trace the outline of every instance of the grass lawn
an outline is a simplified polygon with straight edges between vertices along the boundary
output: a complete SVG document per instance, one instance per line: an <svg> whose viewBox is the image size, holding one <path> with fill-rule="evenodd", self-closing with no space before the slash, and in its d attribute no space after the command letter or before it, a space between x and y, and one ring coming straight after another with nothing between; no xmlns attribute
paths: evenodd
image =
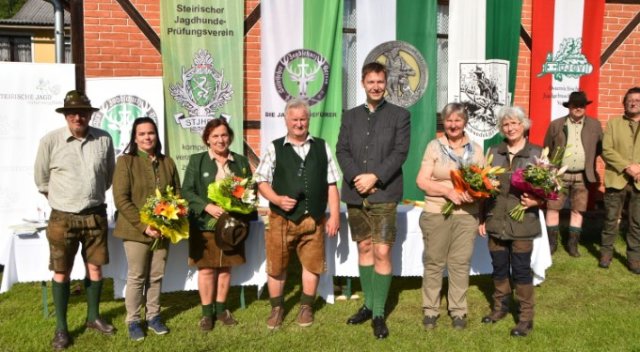
<svg viewBox="0 0 640 352"><path fill-rule="evenodd" d="M270 311L266 291L259 299L253 286L246 289L247 309L239 308L239 288L232 288L229 300L230 309L241 324L231 328L217 326L208 334L200 332L197 325L200 315L199 299L196 291L166 294L162 295L163 315L172 333L162 336L151 335L141 342L129 342L125 322L124 300L113 300L112 281L106 279L100 313L118 329L116 336L106 337L84 329L86 306L84 294L70 297L69 326L74 343L69 351L198 351L409 351L413 350L450 351L640 351L640 277L629 272L625 266L624 255L616 255L610 269L604 270L597 267L597 246L599 229L589 228L588 217L585 221L588 230L580 248L583 257L573 259L561 248L554 256L554 264L547 272L547 279L536 291L536 313L534 330L531 336L517 339L508 336L515 320L511 317L489 326L480 323L481 317L489 311L492 288L490 275L472 277L468 294L469 312L469 327L462 332L453 330L446 312L446 296L443 300L438 328L432 331L423 331L421 321L421 278L394 278L388 303L390 338L379 341L373 338L370 325L346 326L345 320L361 306L362 300L341 301L331 305L319 299L316 303L315 325L302 329L295 324L300 287L297 267L293 267L287 287L286 307L288 312L282 329L272 332L267 329L265 321ZM0 351L48 351L55 326L55 317L43 318L42 313L40 283L17 284L7 293L0 295ZM625 244L619 239L615 249L624 254ZM54 310L49 286L49 311ZM359 290L358 280L354 280L354 289Z"/></svg>

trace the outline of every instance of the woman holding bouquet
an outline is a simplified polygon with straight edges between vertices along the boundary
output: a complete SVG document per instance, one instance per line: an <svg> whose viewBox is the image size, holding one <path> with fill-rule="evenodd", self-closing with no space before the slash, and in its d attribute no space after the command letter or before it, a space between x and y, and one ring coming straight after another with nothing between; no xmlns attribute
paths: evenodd
<svg viewBox="0 0 640 352"><path fill-rule="evenodd" d="M434 329L439 316L440 296L443 274L446 265L449 274L448 309L455 329L465 329L467 322L467 306L466 293L468 288L470 263L478 226L478 204L468 192L456 190L453 185L450 171L472 164L483 164L483 148L470 140L463 131L469 119L463 104L451 103L445 106L441 114L445 132L444 136L434 139L427 145L417 179L417 184L425 193L425 206L419 222L422 231L425 249L423 254L424 270L422 287L424 319L423 324L425 329ZM451 214L443 214L443 209L449 200L454 205Z"/></svg>
<svg viewBox="0 0 640 352"><path fill-rule="evenodd" d="M189 243L189 264L198 267L198 287L202 308L202 317L199 324L202 331L212 331L215 319L225 326L230 326L238 324L225 305L231 281L231 267L245 263L244 242L239 243L233 250L227 251L221 249L216 243L213 223L212 219L218 219L225 211L208 198L208 186L215 181L220 180L232 175L244 178L252 176L247 158L228 150L234 136L233 131L223 117L210 120L203 131L202 140L209 150L191 156L186 169L183 187L183 194L189 203L190 230Z"/></svg>
<svg viewBox="0 0 640 352"><path fill-rule="evenodd" d="M168 239L163 238L159 230L141 222L140 210L148 199L158 189L163 190L170 186L179 194L180 186L178 172L174 161L161 153L162 146L158 138L157 124L150 117L142 117L134 120L129 144L117 161L113 182L113 196L118 213L114 233L115 237L122 238L128 264L127 284L125 293L126 321L130 338L136 341L143 340L145 336L141 322L140 310L144 304L148 328L157 334L165 334L170 332L161 319L159 298L168 252ZM160 241L156 250L150 251L153 241Z"/></svg>
<svg viewBox="0 0 640 352"><path fill-rule="evenodd" d="M511 336L527 336L533 328L534 306L534 298L533 275L530 266L534 238L540 236L541 230L538 214L538 207L544 202L540 199L511 187L510 181L513 171L535 162L535 158L541 155L541 148L529 143L525 135L530 126L530 121L520 107L505 107L497 114L497 125L505 138L502 143L491 148L491 152L494 156L492 165L504 167L507 171L500 176L500 194L494 199L486 202L479 228L480 234L484 236L489 235L488 246L492 258L494 290L493 297L493 308L490 314L482 318L483 323L494 323L502 319L508 314L512 291L511 283L515 284L515 293L520 305L518 323L511 331ZM522 222L513 219L508 212L519 204L526 208Z"/></svg>

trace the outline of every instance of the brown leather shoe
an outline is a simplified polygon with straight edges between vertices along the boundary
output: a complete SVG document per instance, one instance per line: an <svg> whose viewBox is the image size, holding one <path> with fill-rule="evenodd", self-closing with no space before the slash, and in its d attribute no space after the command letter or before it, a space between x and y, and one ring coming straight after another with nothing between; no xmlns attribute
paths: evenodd
<svg viewBox="0 0 640 352"><path fill-rule="evenodd" d="M612 256L608 255L602 255L600 258L598 266L601 268L606 269L608 269L610 265L612 260Z"/></svg>
<svg viewBox="0 0 640 352"><path fill-rule="evenodd" d="M531 321L520 321L511 331L511 336L516 337L525 337L529 335L533 328L533 322Z"/></svg>
<svg viewBox="0 0 640 352"><path fill-rule="evenodd" d="M300 310L296 320L297 324L302 327L307 327L312 325L314 321L313 308L310 306L305 304L300 306Z"/></svg>
<svg viewBox="0 0 640 352"><path fill-rule="evenodd" d="M68 332L63 330L56 330L54 336L54 337L51 342L52 347L56 350L66 349L70 344L71 341Z"/></svg>
<svg viewBox="0 0 640 352"><path fill-rule="evenodd" d="M217 315L216 319L226 326L233 326L238 324L237 320L233 317L229 310L225 310L224 312L218 315Z"/></svg>
<svg viewBox="0 0 640 352"><path fill-rule="evenodd" d="M214 326L214 322L211 316L202 316L202 317L199 322L199 326L201 330L206 332L212 330Z"/></svg>
<svg viewBox="0 0 640 352"><path fill-rule="evenodd" d="M284 307L278 306L274 307L273 306L270 315L267 320L267 325L268 329L272 330L279 329L282 325L283 320L284 316Z"/></svg>
<svg viewBox="0 0 640 352"><path fill-rule="evenodd" d="M107 323L99 317L96 320L91 322L87 321L86 323L86 327L90 329L93 329L103 334L108 335L113 335L115 332L115 328L111 325Z"/></svg>
<svg viewBox="0 0 640 352"><path fill-rule="evenodd" d="M632 273L640 275L640 261L636 260L629 260L628 263L628 267L629 269Z"/></svg>
<svg viewBox="0 0 640 352"><path fill-rule="evenodd" d="M500 320L506 317L507 313L508 312L502 311L493 311L488 315L483 317L481 321L483 324L495 323Z"/></svg>

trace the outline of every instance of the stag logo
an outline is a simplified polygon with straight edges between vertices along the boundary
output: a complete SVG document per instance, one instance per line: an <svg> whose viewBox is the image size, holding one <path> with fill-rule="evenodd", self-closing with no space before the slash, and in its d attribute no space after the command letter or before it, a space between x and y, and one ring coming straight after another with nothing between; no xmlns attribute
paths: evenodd
<svg viewBox="0 0 640 352"><path fill-rule="evenodd" d="M330 65L324 57L314 51L306 49L298 49L288 53L281 58L276 66L274 78L276 89L281 98L286 101L294 97L299 97L307 100L312 106L325 98L329 81Z"/></svg>
<svg viewBox="0 0 640 352"><path fill-rule="evenodd" d="M141 98L131 95L119 95L108 99L100 106L100 110L94 114L90 124L95 127L108 131L112 137L114 143L114 147L117 155L123 152L129 142L133 122L137 117L148 116L157 122L157 114L150 103Z"/></svg>

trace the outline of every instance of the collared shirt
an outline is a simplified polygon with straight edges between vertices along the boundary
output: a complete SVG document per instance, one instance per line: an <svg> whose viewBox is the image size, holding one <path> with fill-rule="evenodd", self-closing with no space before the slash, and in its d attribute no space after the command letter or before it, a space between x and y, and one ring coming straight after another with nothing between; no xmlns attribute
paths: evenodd
<svg viewBox="0 0 640 352"><path fill-rule="evenodd" d="M381 109L386 103L386 99L382 99L380 103L372 110L369 107L369 105L366 101L363 105L364 109L370 114L374 113Z"/></svg>
<svg viewBox="0 0 640 352"><path fill-rule="evenodd" d="M567 166L567 171L574 172L583 171L585 167L585 152L581 137L584 123L585 116L578 121L574 121L570 116L566 120L565 125L567 129L567 137L566 150L565 150L562 162L562 166ZM555 156L551 155L548 157L552 158Z"/></svg>
<svg viewBox="0 0 640 352"><path fill-rule="evenodd" d="M217 159L213 158L211 159L216 162L217 168L217 172L215 178L216 181L221 180L229 176L229 175L233 175L232 171L230 170L229 163L234 161L233 154L229 152L226 162L222 165ZM211 152L209 152L209 156L211 157Z"/></svg>
<svg viewBox="0 0 640 352"><path fill-rule="evenodd" d="M270 143L266 153L261 159L260 163L255 171L254 175L256 182L267 182L271 184L273 180L273 174L275 170L276 158L275 148L272 142ZM327 143L325 143L326 148L328 165L327 176L327 184L335 184L339 180L340 176L332 156L332 153ZM284 145L291 144L297 155L304 160L306 157L310 149L310 143L312 143L314 139L311 135L307 135L305 142L299 145L290 141L288 137L285 136Z"/></svg>
<svg viewBox="0 0 640 352"><path fill-rule="evenodd" d="M111 186L115 165L115 155L112 140L108 133L97 128L89 127L86 138L78 139L72 136L68 127L63 127L47 134L41 139L34 167L34 179L40 193L48 193L49 206L54 209L74 213L103 204L105 200L105 192Z"/></svg>

